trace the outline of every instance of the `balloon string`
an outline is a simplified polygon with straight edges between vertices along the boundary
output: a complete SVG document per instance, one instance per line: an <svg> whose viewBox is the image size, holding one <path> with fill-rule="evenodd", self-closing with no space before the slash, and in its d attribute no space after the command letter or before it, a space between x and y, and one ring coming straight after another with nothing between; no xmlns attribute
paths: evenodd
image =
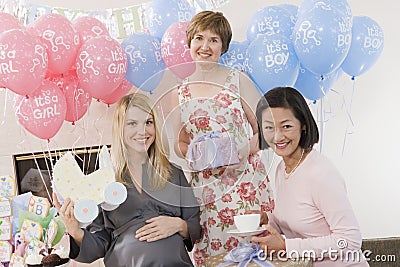
<svg viewBox="0 0 400 267"><path fill-rule="evenodd" d="M351 110L353 99L355 89L355 85L356 81L355 82L354 75L352 79L353 81L352 86L352 90L351 94L350 103L349 111L351 111Z"/></svg>
<svg viewBox="0 0 400 267"><path fill-rule="evenodd" d="M320 104L320 153L322 153L323 147L323 141L324 129L325 123L324 118L323 105L324 101L322 97L321 99Z"/></svg>
<svg viewBox="0 0 400 267"><path fill-rule="evenodd" d="M321 75L320 86L320 90L322 94L322 98L324 98L326 95L326 93L329 89L330 88L326 88L326 78L325 80L323 75ZM324 89L327 89L325 93L325 90Z"/></svg>
<svg viewBox="0 0 400 267"><path fill-rule="evenodd" d="M352 88L351 97L348 105L345 103L347 103L343 96L343 99L345 111L347 115L348 119L348 124L347 122L346 129L344 135L344 140L342 148L342 155L344 155L345 147L347 140L348 135L352 134L353 132L352 128L354 127L354 122L351 115L351 111L354 94L355 88L355 82L354 75L351 80L353 81L352 84ZM350 122L350 126L349 124ZM349 129L350 127L350 131Z"/></svg>
<svg viewBox="0 0 400 267"><path fill-rule="evenodd" d="M49 143L46 143L47 150L49 157L50 161L51 169L52 171L54 167L53 162L52 154L50 150Z"/></svg>
<svg viewBox="0 0 400 267"><path fill-rule="evenodd" d="M53 202L52 197L47 186L47 184L44 178L39 165L36 158L34 153L32 151L32 155L36 166L42 181L46 190L46 192L51 202L52 204ZM48 169L49 171L47 161L45 156L44 159L47 167L47 171ZM51 175L49 175L50 180L51 179Z"/></svg>
<svg viewBox="0 0 400 267"><path fill-rule="evenodd" d="M5 124L6 117L6 113L8 100L8 90L6 90L6 88L0 88L2 90L4 89L5 93L4 98L4 103L3 108L4 106L2 119L0 125L1 126Z"/></svg>
<svg viewBox="0 0 400 267"><path fill-rule="evenodd" d="M105 114L97 119L94 124L94 126L96 130L100 137L99 144L99 151L103 140L103 136L105 129L105 127L103 127L103 130L98 129L97 124L100 119L104 117L107 117L109 112L109 108L106 108ZM98 162L98 160L99 156L96 157L95 166L97 166ZM89 163L87 165L87 171L89 170L90 160L91 157L89 157ZM85 166L84 164L83 166Z"/></svg>

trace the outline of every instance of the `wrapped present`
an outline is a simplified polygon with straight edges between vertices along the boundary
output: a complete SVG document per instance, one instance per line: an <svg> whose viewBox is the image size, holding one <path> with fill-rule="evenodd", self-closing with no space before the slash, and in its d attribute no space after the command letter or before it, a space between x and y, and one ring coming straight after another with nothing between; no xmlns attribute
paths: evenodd
<svg viewBox="0 0 400 267"><path fill-rule="evenodd" d="M33 239L41 240L41 239L43 235L43 229L42 225L38 222L33 221L28 219L24 219L21 229L21 232L24 234L25 238L28 242Z"/></svg>
<svg viewBox="0 0 400 267"><path fill-rule="evenodd" d="M61 239L65 231L65 226L60 216L56 217L57 211L53 206L49 211L47 216L44 218L32 212L25 210L19 210L18 215L20 224L17 228L17 232L24 233L25 228L27 224L25 220L33 222L38 224L42 227L43 231L46 230L46 232L50 231L57 231L51 234L56 236L52 237L53 241L51 243L54 247ZM29 242L30 238L26 238L26 242ZM58 224L56 226L53 224ZM22 223L25 222L25 225ZM43 234L42 237L43 239Z"/></svg>
<svg viewBox="0 0 400 267"><path fill-rule="evenodd" d="M12 245L7 241L0 241L0 262L9 262L11 258L12 250Z"/></svg>
<svg viewBox="0 0 400 267"><path fill-rule="evenodd" d="M8 266L11 267L24 267L25 265L25 261L24 257L18 255L14 253L11 256L11 258Z"/></svg>
<svg viewBox="0 0 400 267"><path fill-rule="evenodd" d="M5 218L0 218L0 240L4 241L7 240L11 240L12 236L12 228L11 221L9 217L3 217Z"/></svg>
<svg viewBox="0 0 400 267"><path fill-rule="evenodd" d="M10 199L2 197L0 197L0 218L4 217L8 217L12 215L11 208L11 203Z"/></svg>
<svg viewBox="0 0 400 267"><path fill-rule="evenodd" d="M218 265L218 267L222 267L229 266L233 264L237 264L240 266L246 266L253 261L259 266L270 267L275 266L271 264L271 262L265 260L261 260L261 256L264 252L257 243L239 243L239 245L224 256L224 262Z"/></svg>
<svg viewBox="0 0 400 267"><path fill-rule="evenodd" d="M258 244L254 243L239 243L238 246L227 253L223 253L206 258L204 262L205 267L249 267L271 266L278 267L313 267L313 262L308 258L288 258L282 257L278 255L278 257L274 257L270 254L265 254L264 250L262 250Z"/></svg>
<svg viewBox="0 0 400 267"><path fill-rule="evenodd" d="M31 239L26 248L26 255L24 256L35 255L39 254L42 249L45 249L46 246L45 243L42 242L36 239Z"/></svg>
<svg viewBox="0 0 400 267"><path fill-rule="evenodd" d="M27 243L25 239L25 235L23 233L19 232L14 235L14 242L15 248L14 252L15 254L20 256L23 257L25 253L25 248L26 250Z"/></svg>
<svg viewBox="0 0 400 267"><path fill-rule="evenodd" d="M211 169L219 167L226 166L239 163L238 152L236 143L234 139L227 132L213 131L211 132L198 134L192 141L189 145L187 155L187 159L192 169L196 171L200 171L206 169Z"/></svg>
<svg viewBox="0 0 400 267"><path fill-rule="evenodd" d="M9 176L0 176L0 197L5 197L10 196L8 197L15 196L16 194L16 187L15 180L13 177Z"/></svg>
<svg viewBox="0 0 400 267"><path fill-rule="evenodd" d="M48 215L49 210L51 207L51 205L47 198L41 197L36 196L32 195L29 202L28 211L31 212L32 212L44 218Z"/></svg>
<svg viewBox="0 0 400 267"><path fill-rule="evenodd" d="M49 224L47 228L46 233L47 242L50 244L52 244L56 237L58 230L58 226L57 222L53 219L52 219Z"/></svg>
<svg viewBox="0 0 400 267"><path fill-rule="evenodd" d="M13 235L15 235L17 231L20 227L22 223L23 219L20 222L19 217L20 211L23 211L28 209L29 201L32 194L31 192L28 192L12 197L12 208L13 218L12 222L13 230Z"/></svg>

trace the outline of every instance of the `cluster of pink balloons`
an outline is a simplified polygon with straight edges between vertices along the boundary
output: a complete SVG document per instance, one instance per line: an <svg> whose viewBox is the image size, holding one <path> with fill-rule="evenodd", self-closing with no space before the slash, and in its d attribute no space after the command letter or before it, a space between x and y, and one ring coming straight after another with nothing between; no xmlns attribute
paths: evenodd
<svg viewBox="0 0 400 267"><path fill-rule="evenodd" d="M80 17L72 22L59 14L46 14L24 28L17 19L8 13L0 13L0 76L0 87L5 87L17 94L15 108L19 123L32 134L43 139L51 139L59 130L64 120L73 123L83 117L90 105L92 98L98 99L107 104L115 103L120 97L128 92L132 87L125 78L127 66L126 54L118 41L111 38L105 25L94 17Z"/></svg>

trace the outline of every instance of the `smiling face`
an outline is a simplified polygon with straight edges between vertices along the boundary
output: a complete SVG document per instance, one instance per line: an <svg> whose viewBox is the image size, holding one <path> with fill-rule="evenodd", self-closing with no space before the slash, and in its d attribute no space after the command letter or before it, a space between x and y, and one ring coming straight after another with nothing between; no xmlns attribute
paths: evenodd
<svg viewBox="0 0 400 267"><path fill-rule="evenodd" d="M285 158L283 159L293 157L293 155L297 153L301 153L301 148L299 145L301 134L303 128L299 120L296 118L291 110L287 108L282 108L269 108L265 109L262 113L262 129L265 140L270 147L274 150L277 155Z"/></svg>
<svg viewBox="0 0 400 267"><path fill-rule="evenodd" d="M196 61L219 62L218 61L222 53L222 41L219 35L214 33L209 30L201 31L194 35L193 39L191 40L190 51L193 60Z"/></svg>
<svg viewBox="0 0 400 267"><path fill-rule="evenodd" d="M138 155L147 156L147 152L148 148L152 145L155 139L155 129L153 116L137 107L129 107L126 113L123 132L124 132L124 142L130 154L134 154Z"/></svg>

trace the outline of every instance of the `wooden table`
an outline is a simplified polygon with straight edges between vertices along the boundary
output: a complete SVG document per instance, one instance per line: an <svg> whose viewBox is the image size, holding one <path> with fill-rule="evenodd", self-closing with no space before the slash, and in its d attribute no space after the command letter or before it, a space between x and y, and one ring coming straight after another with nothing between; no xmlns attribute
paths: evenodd
<svg viewBox="0 0 400 267"><path fill-rule="evenodd" d="M289 259L286 261L275 259L274 259L270 262L276 267L312 267L312 261L307 259ZM225 253L214 256L212 256L205 260L205 266L208 267L215 267L222 263L224 263L224 259ZM248 267L259 267L259 265L258 264L254 262L250 262L247 266ZM237 266L234 264L230 265L228 266L230 267Z"/></svg>

